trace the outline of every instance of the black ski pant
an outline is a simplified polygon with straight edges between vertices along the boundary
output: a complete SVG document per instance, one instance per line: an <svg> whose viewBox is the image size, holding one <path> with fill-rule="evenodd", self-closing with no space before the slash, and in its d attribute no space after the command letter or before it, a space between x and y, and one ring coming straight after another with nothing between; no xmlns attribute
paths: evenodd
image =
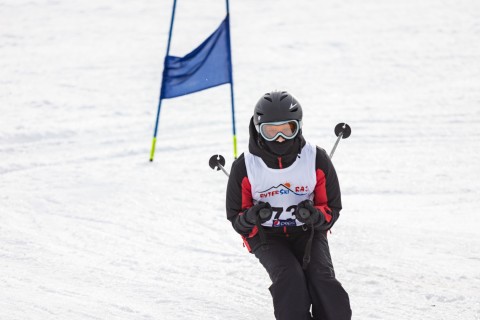
<svg viewBox="0 0 480 320"><path fill-rule="evenodd" d="M316 231L313 240L311 252L311 260L306 270L302 269L303 256L310 230L302 232L288 234L267 234L267 244L257 248L254 253L269 274L272 284L269 289L273 298L274 312L277 320L312 320L312 316L314 320L350 320L352 313L350 307L349 298L347 293L336 279L329 250L326 232ZM312 306L312 314L309 311Z"/></svg>

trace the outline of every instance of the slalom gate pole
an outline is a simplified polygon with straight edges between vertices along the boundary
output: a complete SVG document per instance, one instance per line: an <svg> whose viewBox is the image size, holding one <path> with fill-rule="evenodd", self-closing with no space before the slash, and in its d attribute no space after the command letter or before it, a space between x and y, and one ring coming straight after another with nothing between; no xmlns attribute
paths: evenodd
<svg viewBox="0 0 480 320"><path fill-rule="evenodd" d="M229 50L229 56L230 62L229 60L230 76L230 85L231 105L232 119L233 141L233 147L234 159L238 158L237 157L237 142L236 131L235 118L234 95L234 85L233 78L232 55L231 44L230 29L230 25L229 4L229 0L226 0L226 8L228 20L227 21L227 38Z"/></svg>
<svg viewBox="0 0 480 320"><path fill-rule="evenodd" d="M158 106L156 119L154 132L151 149L150 156L150 162L152 162L154 158L154 157L158 127L161 108L161 106L163 98L163 81L164 77L162 74L162 81L161 85L159 101ZM165 58L166 60L168 56L170 49L172 34L175 14L177 1L175 0L174 0L173 4L171 20L168 41L167 46L167 50ZM165 62L164 64L164 72L165 70Z"/></svg>

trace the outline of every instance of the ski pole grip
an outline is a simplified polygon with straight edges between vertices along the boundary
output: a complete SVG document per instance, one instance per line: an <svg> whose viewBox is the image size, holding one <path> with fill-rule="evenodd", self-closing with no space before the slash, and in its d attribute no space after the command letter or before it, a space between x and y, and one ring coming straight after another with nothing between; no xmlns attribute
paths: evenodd
<svg viewBox="0 0 480 320"><path fill-rule="evenodd" d="M269 220L271 216L272 212L271 209L267 208L261 208L259 212L259 216L261 219L262 220Z"/></svg>
<svg viewBox="0 0 480 320"><path fill-rule="evenodd" d="M306 208L299 208L298 210L298 214L302 220L305 220L309 218L311 214L310 212L311 211Z"/></svg>

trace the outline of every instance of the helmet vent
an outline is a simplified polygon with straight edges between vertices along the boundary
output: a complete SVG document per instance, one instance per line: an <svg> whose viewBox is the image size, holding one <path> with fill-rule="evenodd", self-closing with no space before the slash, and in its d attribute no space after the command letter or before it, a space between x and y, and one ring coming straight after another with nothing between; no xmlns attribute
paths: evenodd
<svg viewBox="0 0 480 320"><path fill-rule="evenodd" d="M270 97L264 96L264 99L269 101L272 102L272 99Z"/></svg>
<svg viewBox="0 0 480 320"><path fill-rule="evenodd" d="M298 107L296 107L292 109L291 108L290 112L294 112L298 111Z"/></svg>
<svg viewBox="0 0 480 320"><path fill-rule="evenodd" d="M281 95L280 101L281 101L287 97L288 97L288 93L287 95L286 92L282 92L282 97Z"/></svg>
<svg viewBox="0 0 480 320"><path fill-rule="evenodd" d="M255 113L259 116L263 116L265 114L258 112Z"/></svg>

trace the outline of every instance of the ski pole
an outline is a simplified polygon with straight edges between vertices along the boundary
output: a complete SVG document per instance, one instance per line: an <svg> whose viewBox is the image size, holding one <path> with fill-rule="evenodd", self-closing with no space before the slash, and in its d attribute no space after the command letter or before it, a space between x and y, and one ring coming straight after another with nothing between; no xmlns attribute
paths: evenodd
<svg viewBox="0 0 480 320"><path fill-rule="evenodd" d="M337 124L334 130L335 133L338 138L337 139L331 152L329 157L332 158L335 151L341 139L345 139L349 137L351 133L351 129L349 125L345 123L340 123L338 124Z"/></svg>
<svg viewBox="0 0 480 320"><path fill-rule="evenodd" d="M209 165L211 168L212 169L218 171L218 170L222 170L227 177L229 177L229 174L224 167L225 163L225 159L222 155L218 154L216 154L211 157L209 161Z"/></svg>

